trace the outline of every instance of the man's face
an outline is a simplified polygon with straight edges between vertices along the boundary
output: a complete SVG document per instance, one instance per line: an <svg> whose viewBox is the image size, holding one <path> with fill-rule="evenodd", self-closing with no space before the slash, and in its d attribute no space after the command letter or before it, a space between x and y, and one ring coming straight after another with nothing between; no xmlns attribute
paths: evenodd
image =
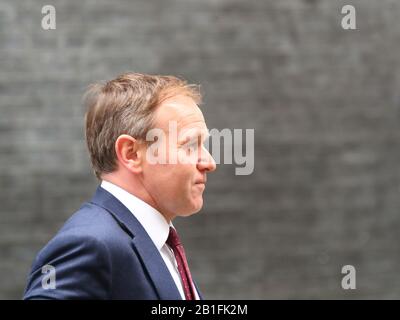
<svg viewBox="0 0 400 320"><path fill-rule="evenodd" d="M155 128L163 130L165 139L157 140L157 148L153 149L149 145L148 154L154 155L154 151L163 152L158 147L162 147L165 152L164 163L156 163L147 157L143 164L143 185L161 213L168 219L172 219L176 216L187 216L197 212L202 208L203 202L202 196L205 188L206 178L206 173L215 170L216 166L215 162L204 146L204 142L208 135L208 130L202 112L191 98L183 96L178 96L165 100L158 108L155 113Z"/></svg>

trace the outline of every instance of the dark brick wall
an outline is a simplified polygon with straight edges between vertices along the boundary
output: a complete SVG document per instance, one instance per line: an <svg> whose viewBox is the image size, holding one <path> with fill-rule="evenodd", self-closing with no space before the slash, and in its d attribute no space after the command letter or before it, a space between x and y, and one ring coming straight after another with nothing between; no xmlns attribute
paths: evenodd
<svg viewBox="0 0 400 320"><path fill-rule="evenodd" d="M30 264L36 253L83 201L91 196L97 183L91 173L83 138L83 112L80 100L86 85L100 79L108 79L124 71L175 74L202 85L205 96L204 113L210 128L255 128L255 172L249 176L235 176L233 165L220 165L217 172L210 176L204 209L196 216L176 222L186 245L193 272L207 298L400 298L399 209L400 163L400 103L399 84L400 2L393 0L371 1L292 0L268 1L210 0L26 1L2 0L0 7L0 298L21 298ZM41 29L41 7L52 3L57 9L57 30L47 31ZM353 4L357 10L357 30L344 31L340 25L343 4ZM357 271L357 289L350 292L341 288L341 267L347 264L354 265Z"/></svg>

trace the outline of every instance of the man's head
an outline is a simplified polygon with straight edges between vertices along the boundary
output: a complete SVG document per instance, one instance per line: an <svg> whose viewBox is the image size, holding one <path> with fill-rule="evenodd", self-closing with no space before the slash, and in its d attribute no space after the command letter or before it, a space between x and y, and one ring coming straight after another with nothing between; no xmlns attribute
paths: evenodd
<svg viewBox="0 0 400 320"><path fill-rule="evenodd" d="M169 76L156 76L133 73L128 73L106 83L92 85L86 94L85 103L87 107L86 120L86 139L94 172L99 179L104 179L116 184L158 209L169 221L176 216L186 216L199 211L203 203L202 194L204 190L207 172L215 170L215 162L203 145L208 133L203 115L198 106L201 97L197 87L175 77ZM151 132L163 132L164 136L157 134L153 136ZM163 161L154 161L154 158L158 159Z"/></svg>

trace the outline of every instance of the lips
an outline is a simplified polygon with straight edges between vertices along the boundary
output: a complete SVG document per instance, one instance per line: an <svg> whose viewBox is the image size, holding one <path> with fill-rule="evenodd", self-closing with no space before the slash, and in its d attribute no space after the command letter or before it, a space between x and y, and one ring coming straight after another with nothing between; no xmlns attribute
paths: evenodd
<svg viewBox="0 0 400 320"><path fill-rule="evenodd" d="M200 179L196 181L195 184L204 184L205 186L206 182L206 179Z"/></svg>
<svg viewBox="0 0 400 320"><path fill-rule="evenodd" d="M196 183L195 185L195 189L196 187L200 192L201 190L201 192L205 190L205 184L203 183Z"/></svg>

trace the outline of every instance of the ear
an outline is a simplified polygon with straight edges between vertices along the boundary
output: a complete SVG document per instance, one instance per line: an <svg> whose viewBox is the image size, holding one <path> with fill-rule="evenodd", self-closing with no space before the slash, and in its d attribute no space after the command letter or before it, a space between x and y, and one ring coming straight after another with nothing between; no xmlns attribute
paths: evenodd
<svg viewBox="0 0 400 320"><path fill-rule="evenodd" d="M115 143L115 150L119 163L131 172L134 173L138 173L142 172L143 152L143 145L136 139L126 134L121 134L117 139Z"/></svg>

